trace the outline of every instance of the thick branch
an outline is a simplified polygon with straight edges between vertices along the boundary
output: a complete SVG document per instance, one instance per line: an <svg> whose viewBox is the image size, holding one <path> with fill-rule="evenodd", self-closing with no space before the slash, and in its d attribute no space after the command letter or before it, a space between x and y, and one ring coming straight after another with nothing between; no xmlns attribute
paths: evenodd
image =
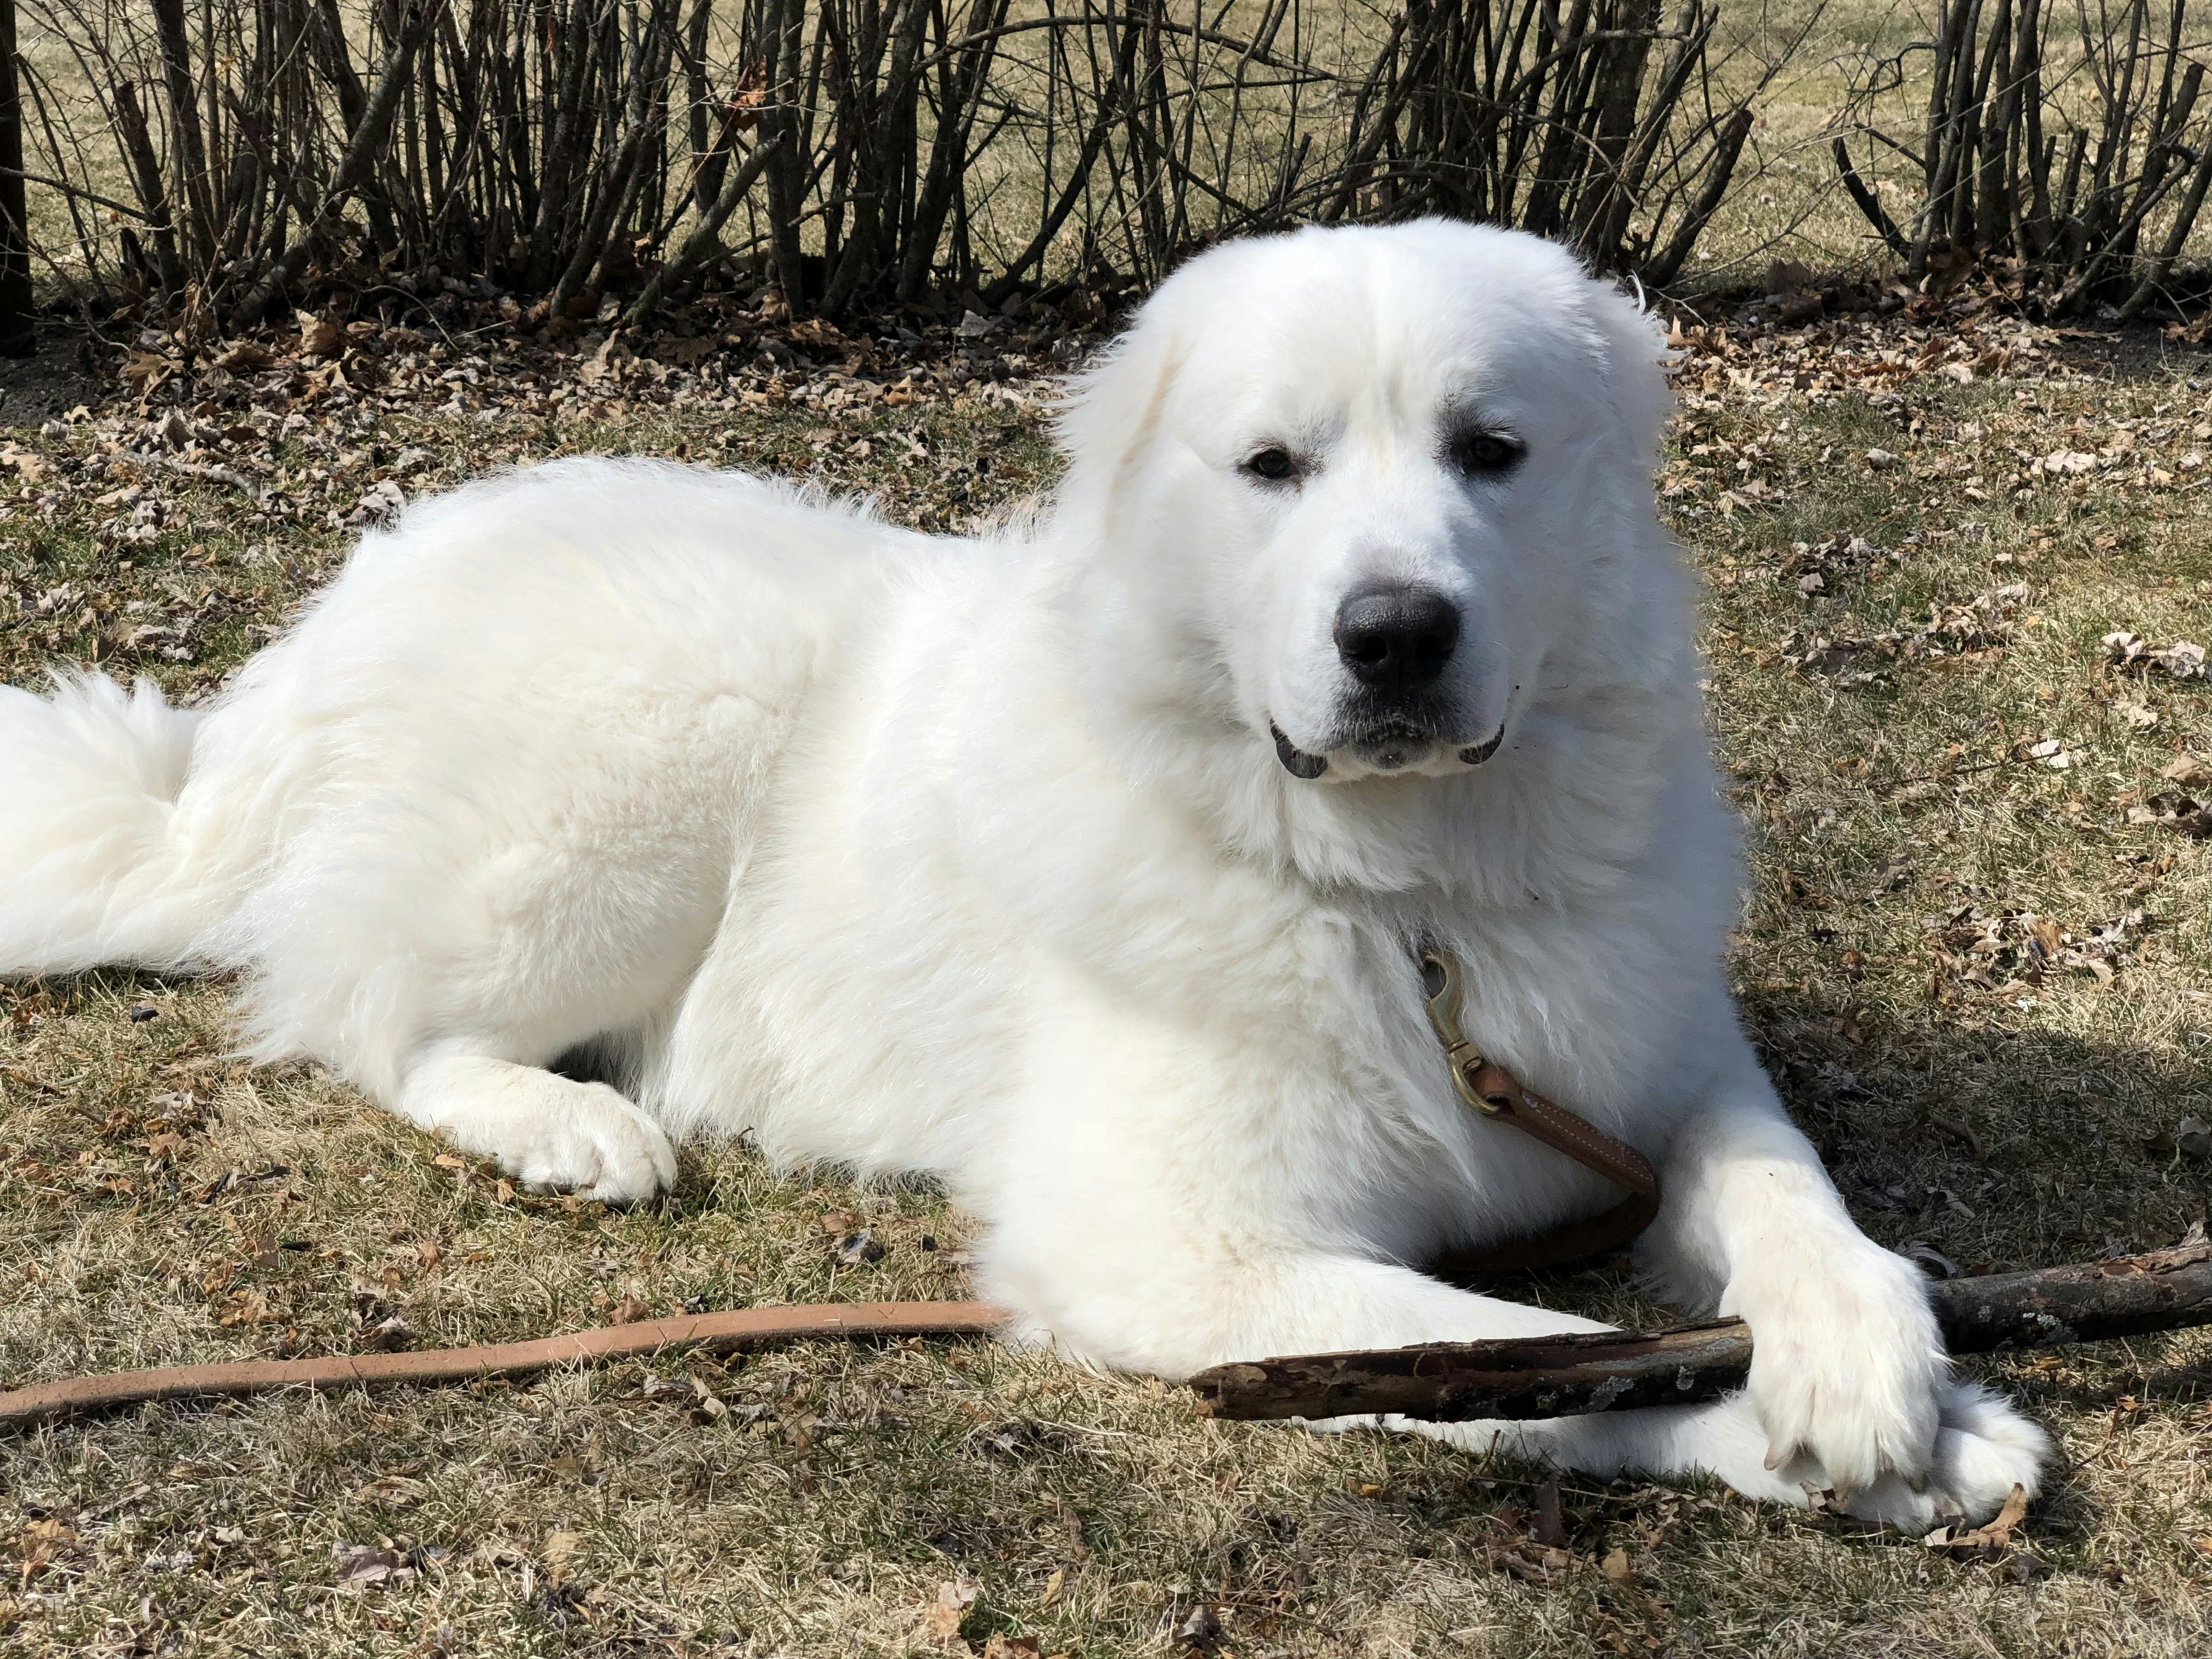
<svg viewBox="0 0 2212 1659"><path fill-rule="evenodd" d="M1839 136L1833 140L1832 152L1839 177L1850 196L1893 253L1901 258L1909 256L1911 246L1887 212L1874 191L1861 178L1851 163L1844 138Z"/></svg>
<svg viewBox="0 0 2212 1659"><path fill-rule="evenodd" d="M1607 1333L1274 1358L1216 1366L1190 1379L1207 1414L1224 1419L1254 1419L1391 1413L1437 1421L1543 1418L1706 1399L1742 1384L1753 1348L1748 1328L1732 1319L1654 1334ZM2212 1245L2200 1243L2077 1266L1936 1282L1929 1289L1935 1309L1953 1352L1977 1352L2114 1339L2212 1323Z"/></svg>

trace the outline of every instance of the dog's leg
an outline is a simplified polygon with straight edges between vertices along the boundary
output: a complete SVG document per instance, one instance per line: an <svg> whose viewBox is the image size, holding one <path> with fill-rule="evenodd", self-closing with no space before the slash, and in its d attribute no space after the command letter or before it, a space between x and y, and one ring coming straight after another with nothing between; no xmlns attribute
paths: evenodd
<svg viewBox="0 0 2212 1659"><path fill-rule="evenodd" d="M606 1085L575 1081L541 1069L476 1054L441 1051L420 1057L409 1067L396 1103L398 1113L425 1128L444 1135L463 1152L495 1159L507 1172L527 1185L574 1190L581 1197L615 1202L641 1202L675 1182L676 1157L667 1135L631 1102Z"/></svg>
<svg viewBox="0 0 2212 1659"><path fill-rule="evenodd" d="M1535 1336L1608 1328L1585 1318L1464 1291L1406 1267L1275 1237L1236 1236L1193 1225L1197 1216L1227 1217L1237 1206L1167 1205L1118 1182L1028 1194L999 1215L983 1249L983 1291L1024 1316L1013 1334L1115 1367L1179 1377L1212 1364L1281 1354ZM1310 1425L1326 1431L1383 1426L1600 1475L1714 1474L1746 1495L1803 1506L1829 1489L1855 1516L1923 1528L1947 1512L1985 1516L2018 1482L2033 1492L2045 1443L2039 1430L1982 1391L1948 1382L1937 1352L1934 1425L1920 1457L1918 1488L1892 1469L1849 1492L1810 1455L1771 1468L1758 1407L1747 1392L1700 1406L1634 1410L1540 1421L1431 1424L1399 1418L1351 1417ZM1851 1350L1814 1355L1822 1378L1853 1380ZM1851 1405L1851 1395L1815 1395L1816 1409Z"/></svg>
<svg viewBox="0 0 2212 1659"><path fill-rule="evenodd" d="M1500 1340L1608 1329L1589 1319L1464 1291L1405 1267L1322 1250L1288 1253L1249 1242L1182 1237L1158 1220L1139 1231L1143 1249L1085 1249L1066 1231L1017 1241L1000 1231L986 1242L984 1267L988 1293L1030 1314L1014 1334L1117 1367L1179 1377L1211 1364L1279 1354L1394 1347L1421 1342ZM1497 1453L1598 1475L1715 1474L1747 1495L1804 1505L1809 1494L1795 1479L1765 1467L1765 1443L1749 1404L1741 1396L1700 1407L1631 1411L1547 1421L1432 1423L1393 1415L1346 1416L1304 1425L1320 1433L1376 1428L1417 1433L1482 1453ZM1941 1497L1920 1498L1899 1487L1880 1493L1898 1514L1914 1504L1933 1516Z"/></svg>
<svg viewBox="0 0 2212 1659"><path fill-rule="evenodd" d="M1010 1334L1017 1340L1052 1343L1075 1356L1118 1369L1178 1378L1217 1363L1279 1354L1398 1346L1428 1340L1479 1340L1604 1330L1607 1327L1578 1316L1468 1292L1401 1265L1329 1250L1293 1250L1277 1242L1192 1236L1156 1212L1140 1227L1116 1231L1104 1245L1073 1229L999 1224L984 1241L980 1272L985 1294L1024 1316ZM1073 1217L1083 1200L1071 1195L1062 1212Z"/></svg>
<svg viewBox="0 0 2212 1659"><path fill-rule="evenodd" d="M2016 1481L2033 1492L2045 1441L2039 1430L1995 1398L1954 1382L1920 1274L1911 1264L1866 1237L1852 1221L1808 1140L1790 1124L1747 1046L1741 1047L1701 1109L1680 1127L1662 1165L1662 1210L1641 1246L1645 1257L1683 1300L1746 1319L1757 1343L1745 1405L1709 1408L1714 1455L1740 1464L1741 1441L1756 1431L1762 1465L1794 1486L1807 1481L1835 1490L1853 1511L1896 1518L1897 1493L1926 1484L1969 1512L1993 1510Z"/></svg>

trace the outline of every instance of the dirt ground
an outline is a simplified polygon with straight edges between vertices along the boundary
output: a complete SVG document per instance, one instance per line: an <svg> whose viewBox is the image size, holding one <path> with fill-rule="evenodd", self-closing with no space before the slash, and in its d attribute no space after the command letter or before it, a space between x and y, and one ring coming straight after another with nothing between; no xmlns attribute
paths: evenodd
<svg viewBox="0 0 2212 1659"><path fill-rule="evenodd" d="M1179 1390L969 1342L797 1346L722 1362L681 1356L483 1387L164 1407L0 1437L0 1654L1335 1655L2191 1655L2209 1650L2208 1338L2185 1335L1970 1364L2036 1412L2063 1447L2048 1492L2008 1547L1962 1553L1686 1484L1561 1482L1554 1531L1541 1473L1408 1440L1207 1423ZM1680 421L1658 480L1674 526L1704 576L1712 724L1752 836L1753 885L1733 957L1748 1025L1864 1227L1941 1273L2057 1262L2169 1243L2206 1214L2212 998L2205 845L2212 817L2211 707L2203 668L2212 584L2212 361L2181 341L2033 328L1991 307L1852 290L1683 320ZM896 522L954 530L1049 483L1048 376L1096 337L1060 316L849 337L732 303L655 337L532 339L483 319L311 319L301 336L141 348L99 386L0 380L0 675L27 685L52 661L94 662L203 697L334 568L356 526L489 466L606 448L749 466L873 492ZM303 1064L255 1070L228 1058L224 987L108 972L0 991L0 1382L157 1364L492 1340L705 1307L963 1293L963 1224L929 1189L775 1176L744 1146L690 1146L674 1196L632 1212L517 1192ZM1633 1324L1664 1321L1617 1267L1533 1283L1526 1294Z"/></svg>

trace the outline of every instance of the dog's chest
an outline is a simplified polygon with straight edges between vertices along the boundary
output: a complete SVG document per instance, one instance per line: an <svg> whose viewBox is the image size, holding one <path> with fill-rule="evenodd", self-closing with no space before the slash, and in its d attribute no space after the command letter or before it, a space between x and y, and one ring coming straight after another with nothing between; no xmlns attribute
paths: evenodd
<svg viewBox="0 0 2212 1659"><path fill-rule="evenodd" d="M1340 1219L1372 1243L1415 1259L1443 1248L1530 1234L1601 1209L1622 1195L1608 1180L1504 1121L1480 1114L1458 1094L1442 1040L1425 1008L1425 988L1407 932L1394 927L1362 952L1334 1007L1315 1012L1343 1035L1336 1050L1337 1086L1315 1094L1351 1118L1334 1131L1347 1210ZM1559 917L1471 922L1464 917L1420 931L1444 938L1460 966L1462 994L1454 1012L1466 1040L1529 1088L1657 1158L1683 1105L1679 1053L1693 1017L1685 975L1653 971L1666 950L1619 919Z"/></svg>

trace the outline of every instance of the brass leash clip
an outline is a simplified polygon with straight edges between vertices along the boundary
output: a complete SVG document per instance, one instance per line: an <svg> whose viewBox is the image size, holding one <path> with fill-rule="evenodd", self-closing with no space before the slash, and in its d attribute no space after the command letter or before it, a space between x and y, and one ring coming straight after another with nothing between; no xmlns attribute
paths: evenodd
<svg viewBox="0 0 2212 1659"><path fill-rule="evenodd" d="M1457 1022L1462 998L1461 972L1455 957L1437 947L1425 945L1420 953L1425 993L1431 982L1431 969L1441 982L1425 996L1425 1007L1433 1030L1443 1046L1455 1085L1464 1103L1489 1118L1501 1115L1502 1108L1477 1092L1474 1078L1486 1064L1486 1056L1466 1038Z"/></svg>

